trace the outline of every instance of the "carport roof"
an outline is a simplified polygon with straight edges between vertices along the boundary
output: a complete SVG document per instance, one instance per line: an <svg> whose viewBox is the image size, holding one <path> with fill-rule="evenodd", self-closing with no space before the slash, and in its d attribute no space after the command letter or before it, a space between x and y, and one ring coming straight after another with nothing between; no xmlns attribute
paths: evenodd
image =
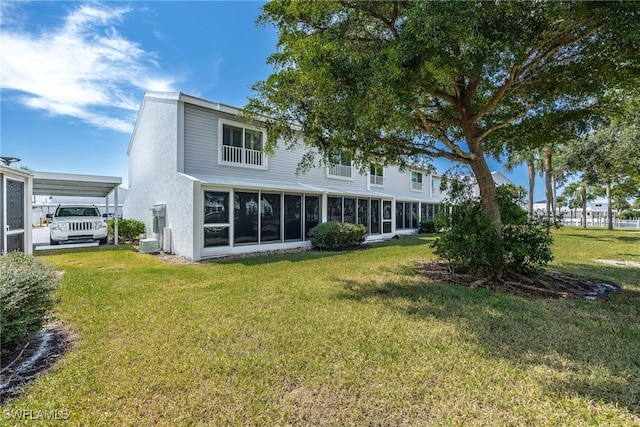
<svg viewBox="0 0 640 427"><path fill-rule="evenodd" d="M122 183L122 178L118 177L89 175L43 172L33 172L33 195L60 196L95 197L106 197Z"/></svg>

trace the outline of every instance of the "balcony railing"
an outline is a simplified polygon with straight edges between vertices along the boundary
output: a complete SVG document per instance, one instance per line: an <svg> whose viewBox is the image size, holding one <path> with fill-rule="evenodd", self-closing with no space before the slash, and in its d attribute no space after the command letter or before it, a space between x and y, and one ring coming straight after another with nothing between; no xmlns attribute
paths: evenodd
<svg viewBox="0 0 640 427"><path fill-rule="evenodd" d="M262 152L258 150L246 149L238 147L223 145L222 158L222 162L259 167L264 167L264 157Z"/></svg>
<svg viewBox="0 0 640 427"><path fill-rule="evenodd" d="M328 174L331 176L341 177L348 178L352 178L352 168L353 167L344 165L338 164L331 164L329 167Z"/></svg>

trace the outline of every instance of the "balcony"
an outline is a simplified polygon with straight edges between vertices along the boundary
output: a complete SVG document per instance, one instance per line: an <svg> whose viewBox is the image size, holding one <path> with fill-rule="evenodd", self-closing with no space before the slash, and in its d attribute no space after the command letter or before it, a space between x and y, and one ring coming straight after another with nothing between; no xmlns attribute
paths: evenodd
<svg viewBox="0 0 640 427"><path fill-rule="evenodd" d="M349 178L353 178L352 167L350 166L338 164L331 164L328 169L328 175L332 177L337 177L351 179Z"/></svg>
<svg viewBox="0 0 640 427"><path fill-rule="evenodd" d="M259 150L248 149L233 146L223 145L222 156L221 162L241 166L266 169L265 155Z"/></svg>

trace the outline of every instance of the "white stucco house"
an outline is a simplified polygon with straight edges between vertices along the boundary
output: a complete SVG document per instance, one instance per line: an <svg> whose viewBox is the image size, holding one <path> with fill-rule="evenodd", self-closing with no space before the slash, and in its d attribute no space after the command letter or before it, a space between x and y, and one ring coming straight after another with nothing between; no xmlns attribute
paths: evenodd
<svg viewBox="0 0 640 427"><path fill-rule="evenodd" d="M165 251L175 253L194 261L225 255L309 246L308 231L318 223L333 220L363 224L367 227L369 241L390 238L397 234L415 232L419 225L419 218L432 219L439 210L444 195L439 191L442 176L419 167L401 170L397 167L380 167L374 165L362 175L346 157L336 156L336 163L326 167L317 167L297 176L296 169L305 152L278 147L273 155L262 151L267 131L238 117L239 109L181 93L147 93L143 98L128 150L129 164L129 188L124 207L124 217L145 221L149 238L158 238Z"/></svg>

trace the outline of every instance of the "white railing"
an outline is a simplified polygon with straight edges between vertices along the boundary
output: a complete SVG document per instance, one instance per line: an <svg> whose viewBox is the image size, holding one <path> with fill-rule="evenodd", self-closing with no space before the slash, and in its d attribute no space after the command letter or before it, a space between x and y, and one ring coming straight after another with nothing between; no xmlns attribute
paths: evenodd
<svg viewBox="0 0 640 427"><path fill-rule="evenodd" d="M371 185L382 186L384 185L384 176L370 175L370 183Z"/></svg>
<svg viewBox="0 0 640 427"><path fill-rule="evenodd" d="M411 184L411 189L417 191L422 191L423 189L423 183L421 182L412 181Z"/></svg>
<svg viewBox="0 0 640 427"><path fill-rule="evenodd" d="M249 165L258 166L262 166L263 164L263 159L262 152L258 150L246 149L244 150L245 158L245 163Z"/></svg>
<svg viewBox="0 0 640 427"><path fill-rule="evenodd" d="M328 174L331 176L350 178L352 177L352 168L353 167L339 164L331 164L329 167Z"/></svg>
<svg viewBox="0 0 640 427"><path fill-rule="evenodd" d="M224 162L237 163L243 163L242 158L242 148L233 146L223 145L222 159Z"/></svg>
<svg viewBox="0 0 640 427"><path fill-rule="evenodd" d="M640 229L640 219L623 220L613 219L613 228L636 228ZM606 227L608 224L608 220L605 218L587 218L587 226L592 227ZM563 225L582 226L582 218L565 218L561 221Z"/></svg>
<svg viewBox="0 0 640 427"><path fill-rule="evenodd" d="M264 159L263 154L260 150L245 149L238 147L223 145L222 158L222 162L241 164L260 167L264 166Z"/></svg>

